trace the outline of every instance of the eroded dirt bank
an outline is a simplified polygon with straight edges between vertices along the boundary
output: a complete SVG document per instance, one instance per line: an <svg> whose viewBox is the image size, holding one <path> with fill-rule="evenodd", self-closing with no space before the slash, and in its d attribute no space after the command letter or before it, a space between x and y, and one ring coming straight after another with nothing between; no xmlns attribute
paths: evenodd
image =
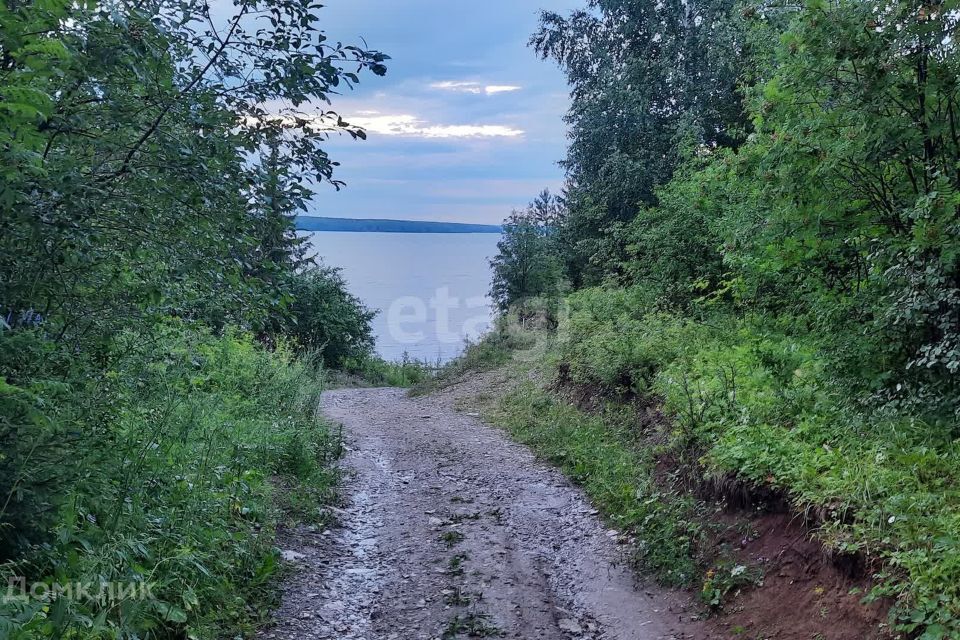
<svg viewBox="0 0 960 640"><path fill-rule="evenodd" d="M266 638L418 639L497 636L542 640L569 638L652 640L712 637L682 595L666 592L651 584L639 583L622 555L628 550L603 524L582 495L559 472L536 461L531 453L472 416L455 412L442 397L410 398L397 389L346 389L324 394L324 413L344 425L349 451L343 462L348 475L340 526L324 532L304 529L288 533L283 545L300 566L287 588L277 625L262 634Z"/></svg>

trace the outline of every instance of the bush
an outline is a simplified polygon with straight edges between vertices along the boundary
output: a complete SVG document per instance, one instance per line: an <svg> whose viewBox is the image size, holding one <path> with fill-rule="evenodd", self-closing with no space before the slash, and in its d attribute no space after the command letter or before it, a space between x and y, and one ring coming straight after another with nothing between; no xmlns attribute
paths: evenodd
<svg viewBox="0 0 960 640"><path fill-rule="evenodd" d="M26 361L4 360L0 388L3 496L0 525L4 557L0 569L2 583L21 575L27 584L92 585L92 597L5 599L0 606L0 635L13 639L53 638L214 638L247 634L273 603L270 583L280 566L272 535L280 516L270 478L287 478L310 491L315 500L329 499L333 477L327 465L339 449L316 414L320 387L315 369L293 359L285 345L267 353L246 334L232 333L220 337L180 324L167 324L152 336L126 332L108 350L103 377L86 374L98 370L72 353L67 371L27 370ZM0 334L2 349L29 346L39 352L58 353L40 334ZM96 600L101 584L124 585L114 599ZM315 501L311 517L321 518Z"/></svg>
<svg viewBox="0 0 960 640"><path fill-rule="evenodd" d="M289 276L289 289L293 299L284 333L293 338L302 350L319 353L327 367L340 368L349 360L357 361L368 357L372 352L374 340L370 323L377 313L366 308L361 301L348 291L339 269L323 266L311 268Z"/></svg>

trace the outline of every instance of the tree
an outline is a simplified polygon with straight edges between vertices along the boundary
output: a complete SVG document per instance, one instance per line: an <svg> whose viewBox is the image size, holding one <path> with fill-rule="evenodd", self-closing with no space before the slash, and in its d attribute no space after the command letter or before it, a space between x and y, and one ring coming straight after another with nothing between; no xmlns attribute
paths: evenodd
<svg viewBox="0 0 960 640"><path fill-rule="evenodd" d="M6 314L38 313L57 340L81 342L129 325L132 319L156 313L229 320L255 327L269 314L282 312L284 297L270 287L264 268L262 240L279 232L289 246L289 231L262 228L265 179L279 180L274 190L282 193L284 214L302 207L310 191L300 186L311 181L339 186L322 143L338 131L361 138L364 134L332 112L304 113L299 108L329 103L331 94L358 81L360 70L383 74L384 54L329 41L318 25L317 4L286 0L242 0L223 24L210 13L209 3L198 1L74 5L62 2L5 4L2 9L0 91L0 164L3 168L0 226L0 302ZM272 164L269 171L258 170L258 157Z"/></svg>
<svg viewBox="0 0 960 640"><path fill-rule="evenodd" d="M339 270L328 266L317 266L291 276L288 286L293 299L288 320L283 332L294 338L302 350L319 354L328 368L339 368L348 359L361 359L371 354L374 344L371 322L377 313L366 308L359 299L349 293Z"/></svg>
<svg viewBox="0 0 960 640"><path fill-rule="evenodd" d="M513 304L528 298L543 296L550 297L559 294L562 278L562 268L555 244L555 231L565 216L562 201L545 190L525 209L512 212L503 225L503 235L498 244L498 254L491 262L493 273L491 295L500 310L505 311Z"/></svg>
<svg viewBox="0 0 960 640"><path fill-rule="evenodd" d="M292 297L286 288L300 258L289 218L310 196L306 183L339 185L323 142L340 133L360 138L365 134L325 108L334 94L357 83L361 73L384 74L385 54L330 41L320 28L319 3L296 0L237 0L224 21L202 0L93 3L54 1L0 3L0 319L0 546L3 560L28 553L26 563L39 572L57 521L70 533L84 518L58 521L62 507L99 509L100 489L123 500L120 468L104 469L105 453L126 437L144 439L154 424L123 422L132 405L112 380L121 364L136 360L137 371L162 372L183 354L138 348L169 338L171 326L203 333L207 324L218 330L258 330L288 316ZM88 632L53 630L49 633L64 638ZM170 395L170 410L183 399ZM145 387L143 394L167 392Z"/></svg>
<svg viewBox="0 0 960 640"><path fill-rule="evenodd" d="M757 87L749 93L756 133L731 164L728 212L724 226L727 261L740 273L743 293L778 311L804 314L823 337L850 379L901 398L910 393L924 398L925 406L954 406L960 366L960 189L960 57L952 35L958 24L957 14L942 3L893 2L879 5L850 1L832 3L815 1L802 7L763 5L749 11L756 41L773 43L756 61ZM754 295L787 288L791 295Z"/></svg>
<svg viewBox="0 0 960 640"><path fill-rule="evenodd" d="M737 86L745 54L730 0L648 2L636 0L591 0L592 11L578 11L567 17L546 11L542 16L540 29L531 40L539 55L555 59L567 75L572 101L567 118L571 140L566 159L569 216L560 233L567 273L575 286L599 282L609 270L616 273L623 251L606 246L617 241L618 234L609 232L616 223L629 223L642 208L657 205L657 187L668 182L681 159L677 144L686 136L706 147L735 147L743 141L746 123Z"/></svg>

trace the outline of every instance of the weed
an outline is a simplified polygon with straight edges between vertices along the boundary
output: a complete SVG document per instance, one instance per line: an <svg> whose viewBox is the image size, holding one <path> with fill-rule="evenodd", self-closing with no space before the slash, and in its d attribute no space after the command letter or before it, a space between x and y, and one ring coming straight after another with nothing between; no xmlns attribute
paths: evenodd
<svg viewBox="0 0 960 640"><path fill-rule="evenodd" d="M745 565L728 563L723 563L708 570L705 574L700 593L701 600L714 611L720 609L729 595L745 587L759 584L762 578L762 572L757 568L752 568Z"/></svg>
<svg viewBox="0 0 960 640"><path fill-rule="evenodd" d="M451 558L448 564L447 574L451 576L458 577L464 575L464 564L470 557L464 553L460 553Z"/></svg>
<svg viewBox="0 0 960 640"><path fill-rule="evenodd" d="M461 635L474 638L491 637L502 637L505 633L490 622L490 616L484 613L472 612L463 616L457 615L449 622L442 636L443 640L454 640Z"/></svg>
<svg viewBox="0 0 960 640"><path fill-rule="evenodd" d="M474 343L468 343L461 356L438 369L435 376L426 379L415 385L411 392L415 395L423 394L447 386L467 372L478 372L491 370L508 362L511 358L514 351L530 346L529 338L510 329L505 322L501 322L495 330L485 335L483 339Z"/></svg>
<svg viewBox="0 0 960 640"><path fill-rule="evenodd" d="M405 353L400 361L388 361L374 355L368 355L347 359L343 366L343 373L332 372L333 378L338 386L386 386L407 388L428 383L433 377L440 364L411 358Z"/></svg>
<svg viewBox="0 0 960 640"><path fill-rule="evenodd" d="M464 534L457 530L447 530L440 536L440 540L449 548L452 548L464 540Z"/></svg>

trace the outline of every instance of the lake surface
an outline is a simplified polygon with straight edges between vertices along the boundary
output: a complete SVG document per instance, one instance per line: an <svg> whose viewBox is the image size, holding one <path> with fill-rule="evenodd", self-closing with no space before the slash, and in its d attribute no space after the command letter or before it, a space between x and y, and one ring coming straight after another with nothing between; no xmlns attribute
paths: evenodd
<svg viewBox="0 0 960 640"><path fill-rule="evenodd" d="M380 311L373 324L379 354L387 360L400 360L405 353L413 358L431 361L448 361L462 352L466 339L475 340L491 326L493 311L488 295L490 280L489 259L497 254L498 234L477 234L316 232L305 234L312 246L311 255L320 256L325 264L341 268L350 290L369 307Z"/></svg>

